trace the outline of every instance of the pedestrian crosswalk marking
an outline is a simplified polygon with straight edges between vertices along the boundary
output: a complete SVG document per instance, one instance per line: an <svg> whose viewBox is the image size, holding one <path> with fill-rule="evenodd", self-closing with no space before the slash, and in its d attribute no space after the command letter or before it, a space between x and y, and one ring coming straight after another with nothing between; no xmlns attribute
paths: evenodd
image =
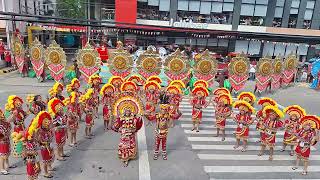
<svg viewBox="0 0 320 180"><path fill-rule="evenodd" d="M192 149L197 150L234 150L234 145L216 145L200 144L192 144ZM247 148L247 150L252 151L260 151L261 148L260 145L249 145ZM283 149L282 148L282 146L275 146L274 149L277 150ZM311 149L312 151L316 151L316 150L313 146ZM241 149L240 147L239 149ZM319 170L320 172L320 169Z"/></svg>
<svg viewBox="0 0 320 180"><path fill-rule="evenodd" d="M279 172L277 173L286 172L296 172L292 170L292 166L204 166L205 172L210 173L224 173L228 172L237 173L258 173L256 172L265 173L272 173ZM309 166L308 169L309 172L320 172L320 166ZM302 172L302 171L301 167L300 169L296 170L298 172Z"/></svg>
<svg viewBox="0 0 320 180"><path fill-rule="evenodd" d="M244 154L239 155L221 154L197 154L200 160L227 160L246 161L252 161L250 160L256 161L254 160L261 161L267 161L269 160L269 156L246 155ZM287 161L296 160L296 158L295 156L283 155L276 155L278 154L274 155L274 160L277 161ZM320 155L314 155L309 158L309 160L318 160L320 159Z"/></svg>

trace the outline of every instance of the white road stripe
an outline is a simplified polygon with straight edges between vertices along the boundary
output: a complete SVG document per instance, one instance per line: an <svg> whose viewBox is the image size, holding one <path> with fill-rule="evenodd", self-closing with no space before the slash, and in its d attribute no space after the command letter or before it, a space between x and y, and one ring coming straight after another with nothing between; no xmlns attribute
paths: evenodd
<svg viewBox="0 0 320 180"><path fill-rule="evenodd" d="M189 130L185 130L183 131L187 134L194 134L209 135L214 135L216 134L216 130L203 130L199 129L201 130L198 132ZM235 133L235 130L227 130L226 129L225 134L229 135ZM255 131L249 131L249 135L259 135L259 132ZM281 132L277 132L276 136L280 136L278 135L282 136L284 135L284 131L279 131ZM201 126L199 127L201 128ZM282 140L282 137L281 138Z"/></svg>
<svg viewBox="0 0 320 180"><path fill-rule="evenodd" d="M216 121L209 120L212 122L212 126L211 124L200 124L200 128L216 129L215 122ZM191 124L181 124L181 127L184 128L191 128L194 126ZM233 125L229 124L226 124L226 128L231 128L235 129L237 126L238 125L232 124ZM256 129L255 125L253 125L248 128L251 130L256 130ZM279 132L281 132L280 130Z"/></svg>
<svg viewBox="0 0 320 180"><path fill-rule="evenodd" d="M261 178L257 179L249 179L245 178L247 179L226 179L229 180L307 180L305 179L282 179L284 178L278 179L259 179ZM209 179L212 180L227 180L225 179L211 178ZM307 179L310 180L320 180L320 179Z"/></svg>
<svg viewBox="0 0 320 180"><path fill-rule="evenodd" d="M213 112L203 112L202 116L207 117L215 117L215 113ZM186 112L182 111L182 115L187 116L192 116L192 111L190 111ZM257 116L255 115L250 116L253 118L254 118ZM185 117L182 117L183 120Z"/></svg>
<svg viewBox="0 0 320 180"><path fill-rule="evenodd" d="M221 142L221 136L219 137L188 137L188 141L195 142ZM225 137L225 141L223 142L236 142L236 138L234 137ZM261 139L259 138L255 138L249 137L249 142L255 142ZM283 139L281 138L276 138L276 142L283 142Z"/></svg>
<svg viewBox="0 0 320 180"><path fill-rule="evenodd" d="M148 158L148 153L146 139L145 129L145 125L144 124L140 130L139 130L137 134L138 138L139 156L139 180L151 180L150 171L150 166Z"/></svg>
<svg viewBox="0 0 320 180"><path fill-rule="evenodd" d="M221 154L197 154L199 158L199 159L204 160L237 160L235 161L242 160L240 161L255 160L264 161L269 160L269 156L264 155L266 156L248 155L235 155L227 154L229 155ZM274 160L276 160L287 161L296 160L296 156L282 155L274 155ZM309 158L309 160L318 160L320 159L320 155L311 155Z"/></svg>
<svg viewBox="0 0 320 180"><path fill-rule="evenodd" d="M296 172L302 172L302 168L297 169L299 170L293 171L291 168L293 167L289 166L204 166L204 168L205 172L210 173L224 173L228 172L237 173L264 173L268 172L272 173L281 172L291 172L289 173ZM309 172L320 172L320 166L309 166L308 169Z"/></svg>
<svg viewBox="0 0 320 180"><path fill-rule="evenodd" d="M192 149L197 150L234 150L234 145L214 145L198 144L192 144ZM261 146L249 145L247 148L247 150L254 151L260 151ZM275 150L279 150L282 149L282 146L275 146ZM311 148L312 151L316 151L316 149L315 147L311 147ZM241 149L239 148L238 148L239 150Z"/></svg>

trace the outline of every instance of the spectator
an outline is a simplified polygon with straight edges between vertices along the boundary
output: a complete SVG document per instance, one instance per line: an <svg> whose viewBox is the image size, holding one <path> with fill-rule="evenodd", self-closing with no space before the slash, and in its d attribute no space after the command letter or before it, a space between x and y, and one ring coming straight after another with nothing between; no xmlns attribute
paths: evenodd
<svg viewBox="0 0 320 180"><path fill-rule="evenodd" d="M250 78L253 82L255 79L256 68L255 65L251 64L250 65L250 71L249 69Z"/></svg>

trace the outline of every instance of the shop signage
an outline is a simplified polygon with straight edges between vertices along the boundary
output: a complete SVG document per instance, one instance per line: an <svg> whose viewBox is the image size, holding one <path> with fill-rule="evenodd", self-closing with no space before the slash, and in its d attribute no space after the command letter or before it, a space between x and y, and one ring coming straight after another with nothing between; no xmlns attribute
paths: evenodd
<svg viewBox="0 0 320 180"><path fill-rule="evenodd" d="M202 29L206 29L208 28L208 24L206 23L195 23L191 21L193 20L188 21L188 22L185 20L181 20L177 22L174 22L172 18L170 21L170 25L171 27L184 28Z"/></svg>

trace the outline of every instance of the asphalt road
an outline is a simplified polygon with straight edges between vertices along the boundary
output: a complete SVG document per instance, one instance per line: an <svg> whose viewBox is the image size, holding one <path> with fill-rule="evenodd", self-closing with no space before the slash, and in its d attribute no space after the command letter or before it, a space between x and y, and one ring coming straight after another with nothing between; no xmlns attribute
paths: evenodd
<svg viewBox="0 0 320 180"><path fill-rule="evenodd" d="M259 137L253 130L250 137L249 150L244 153L232 149L235 140L233 136L234 124L228 121L227 130L227 138L225 142L221 142L219 138L214 138L213 133L215 132L213 111L213 107L209 106L204 112L204 120L201 125L201 132L196 134L191 131L191 110L186 97L180 107L183 112L183 117L174 128L170 129L167 146L168 148L168 160L164 161L160 158L156 161L153 160L154 133L154 127L150 126L145 127L140 131L138 136L139 148L139 158L131 162L127 168L124 168L117 157L117 147L119 138L119 134L111 131L107 132L103 132L103 123L101 115L96 122L94 129L95 137L90 140L83 138L84 130L84 126L82 123L78 138L80 142L77 148L66 147L67 152L72 156L67 161L63 162L55 161L54 166L58 169L54 174L54 179L65 180L84 180L88 179L107 180L120 180L124 179L133 180L157 180L168 179L172 180L217 179L315 179L320 177L320 163L319 144L312 152L310 173L306 176L300 176L301 169L294 172L290 169L294 162L294 158L289 156L287 152L283 152L275 151L274 162L269 162L266 155L258 159L257 155L259 146L255 142L255 138ZM46 97L48 89L52 86L53 82L43 83L38 83L35 79L25 78L21 78L15 73L0 76L0 104L3 108L8 95L15 94L24 97L29 93L40 94ZM272 94L264 94L261 96L269 96L277 100L280 105L285 106L293 104L298 104L305 108L308 113L320 115L319 111L320 93L300 85L280 90ZM21 180L26 179L25 172L25 167L21 159L10 158L11 162L17 164L18 168L12 169L10 176L0 176L0 180ZM254 82L248 82L245 90L253 91ZM277 145L281 146L282 135L280 132L277 136L278 140ZM27 123L33 118L30 116ZM44 179L41 175L39 179Z"/></svg>

